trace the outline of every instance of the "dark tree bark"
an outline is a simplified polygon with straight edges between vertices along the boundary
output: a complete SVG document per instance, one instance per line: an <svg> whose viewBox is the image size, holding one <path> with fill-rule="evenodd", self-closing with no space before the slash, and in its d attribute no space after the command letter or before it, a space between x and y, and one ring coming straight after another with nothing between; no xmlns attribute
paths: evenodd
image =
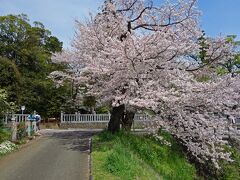
<svg viewBox="0 0 240 180"><path fill-rule="evenodd" d="M108 124L108 131L112 132L113 133L118 132L120 129L120 124L122 120L124 117L124 112L125 106L123 105L121 105L117 107L113 107L111 114L111 116L110 120Z"/></svg>
<svg viewBox="0 0 240 180"><path fill-rule="evenodd" d="M134 117L135 113L132 111L126 111L125 117L122 119L122 128L127 131L131 131L132 123L133 125Z"/></svg>

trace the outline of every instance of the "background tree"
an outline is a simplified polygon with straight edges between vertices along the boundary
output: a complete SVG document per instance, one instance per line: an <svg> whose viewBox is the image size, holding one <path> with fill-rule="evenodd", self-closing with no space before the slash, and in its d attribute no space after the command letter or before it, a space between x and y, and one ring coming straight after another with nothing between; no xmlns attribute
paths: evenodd
<svg viewBox="0 0 240 180"><path fill-rule="evenodd" d="M26 15L22 14L20 15L9 15L0 17L0 56L4 57L1 64L1 73L0 86L7 89L9 94L9 100L15 101L18 106L25 105L26 107L26 112L30 113L36 110L43 116L56 114L56 108L53 113L49 112L55 101L59 107L59 102L56 102L55 96L49 96L56 92L55 85L47 77L52 71L56 70L63 69L63 66L52 63L51 58L51 54L62 51L62 43L54 36L52 36L50 31L46 29L42 23L34 21L32 25ZM68 91L66 88L59 91L59 95L66 99ZM6 81L12 81L8 85ZM64 101L61 97L61 102L67 101L65 99ZM11 74L5 72L10 71Z"/></svg>
<svg viewBox="0 0 240 180"><path fill-rule="evenodd" d="M17 103L19 103L20 99L20 87L22 83L21 80L21 75L15 63L10 60L9 59L0 57L0 87L4 87L9 93L8 92L8 97L9 101L14 101Z"/></svg>
<svg viewBox="0 0 240 180"><path fill-rule="evenodd" d="M230 73L231 73L233 77L234 76L238 73L240 72L240 54L235 54L235 56L234 56L226 62L225 63L221 63L219 69L218 67L218 72L219 74ZM231 35L227 36L227 41L237 48L239 48L240 42L240 41L236 41L237 36L235 35Z"/></svg>
<svg viewBox="0 0 240 180"><path fill-rule="evenodd" d="M15 109L16 111L16 107L14 103L12 102L8 102L7 97L8 99L8 95L6 90L2 89L0 89L0 128L2 128L3 124L2 120L4 117L5 113L14 111Z"/></svg>

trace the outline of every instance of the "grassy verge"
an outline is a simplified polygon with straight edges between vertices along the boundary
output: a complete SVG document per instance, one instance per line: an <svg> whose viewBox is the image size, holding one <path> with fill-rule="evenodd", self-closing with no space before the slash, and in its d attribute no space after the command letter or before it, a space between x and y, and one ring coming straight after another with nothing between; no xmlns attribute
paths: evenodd
<svg viewBox="0 0 240 180"><path fill-rule="evenodd" d="M0 144L5 141L10 139L11 135L11 131L8 129L4 128L0 128Z"/></svg>
<svg viewBox="0 0 240 180"><path fill-rule="evenodd" d="M194 179L196 176L196 171L193 165L188 163L180 148L169 135L163 133L162 136L166 140L172 144L170 146L166 144L163 139L157 140L152 137L132 135L133 134L120 133L113 135L107 132L103 132L93 138L93 151L92 155L93 161L93 173L94 179L98 180L102 179L106 180L115 179L125 179L123 180L132 179L172 179L183 180Z"/></svg>
<svg viewBox="0 0 240 180"><path fill-rule="evenodd" d="M232 153L232 160L233 158L234 162L229 162L223 161L221 164L220 175L219 179L226 180L240 180L240 153L238 149L234 148L227 148L227 151Z"/></svg>

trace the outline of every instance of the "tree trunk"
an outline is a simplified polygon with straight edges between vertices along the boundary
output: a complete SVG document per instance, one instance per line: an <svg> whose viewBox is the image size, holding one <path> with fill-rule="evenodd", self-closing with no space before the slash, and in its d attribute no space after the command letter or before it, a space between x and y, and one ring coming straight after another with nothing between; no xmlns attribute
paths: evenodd
<svg viewBox="0 0 240 180"><path fill-rule="evenodd" d="M122 119L122 126L124 130L129 131L130 131L134 120L134 115L136 114L132 111L126 111L125 117Z"/></svg>
<svg viewBox="0 0 240 180"><path fill-rule="evenodd" d="M118 132L120 129L120 125L122 118L123 120L124 115L124 111L125 107L124 105L121 105L117 107L113 107L111 114L111 116L110 120L108 124L108 131L112 132L113 133Z"/></svg>

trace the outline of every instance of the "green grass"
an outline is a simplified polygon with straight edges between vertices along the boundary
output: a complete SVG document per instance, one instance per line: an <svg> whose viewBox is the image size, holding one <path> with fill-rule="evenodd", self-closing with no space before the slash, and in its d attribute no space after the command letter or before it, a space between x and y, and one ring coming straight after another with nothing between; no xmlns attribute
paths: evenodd
<svg viewBox="0 0 240 180"><path fill-rule="evenodd" d="M240 180L240 151L235 148L227 148L228 151L231 152L232 156L232 159L235 161L231 163L227 162L226 161L221 163L220 175L219 179L226 180Z"/></svg>
<svg viewBox="0 0 240 180"><path fill-rule="evenodd" d="M131 179L160 179L183 180L194 179L196 176L196 171L193 165L189 164L186 159L180 148L174 141L172 137L165 133L161 134L164 138L171 142L172 146L163 145L158 141L151 137L128 134L124 133L120 133L113 135L107 132L103 132L93 138L93 151L92 155L93 159L93 173L94 179L122 179L126 180Z"/></svg>

